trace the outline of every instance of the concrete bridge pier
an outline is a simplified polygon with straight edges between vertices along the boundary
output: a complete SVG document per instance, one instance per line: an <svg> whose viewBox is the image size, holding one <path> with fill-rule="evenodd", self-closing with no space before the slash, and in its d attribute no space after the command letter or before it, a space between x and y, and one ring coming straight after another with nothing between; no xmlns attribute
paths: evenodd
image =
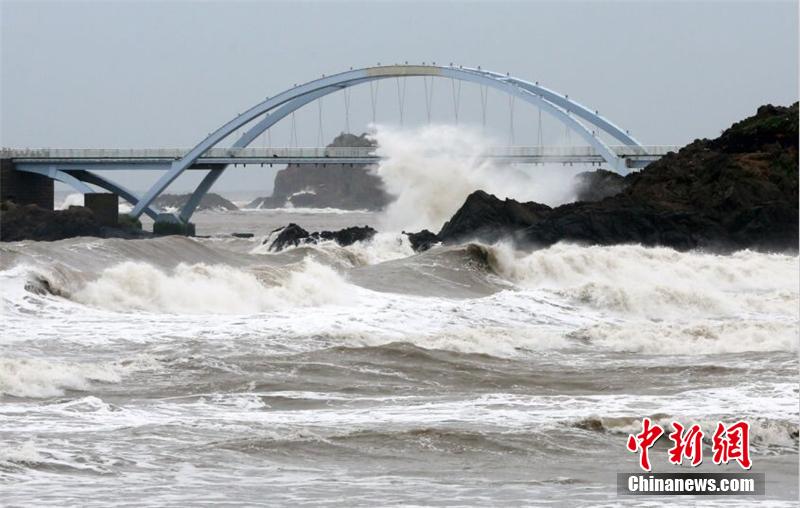
<svg viewBox="0 0 800 508"><path fill-rule="evenodd" d="M84 196L84 206L92 212L99 224L109 227L117 227L119 224L119 196L114 193L86 193Z"/></svg>
<svg viewBox="0 0 800 508"><path fill-rule="evenodd" d="M32 173L21 172L15 170L13 161L9 159L0 159L0 201L11 201L19 205L33 204L48 210L54 210L54 180L46 176Z"/></svg>

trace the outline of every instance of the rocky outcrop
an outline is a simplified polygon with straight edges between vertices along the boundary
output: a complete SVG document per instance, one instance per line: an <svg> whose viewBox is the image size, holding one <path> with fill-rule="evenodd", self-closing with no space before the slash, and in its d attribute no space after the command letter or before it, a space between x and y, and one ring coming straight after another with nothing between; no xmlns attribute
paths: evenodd
<svg viewBox="0 0 800 508"><path fill-rule="evenodd" d="M576 202L552 209L540 204L502 200L479 191L470 195L462 207L437 235L440 240L449 243L471 239L493 241L508 235L523 247L545 246L562 240L593 244L639 243L645 245L659 245L682 249L702 248L725 251L746 248L796 251L798 246L798 106L796 102L792 107L762 106L754 116L735 124L715 140L697 140L676 153L669 154L640 171L624 177L622 192L595 202Z"/></svg>
<svg viewBox="0 0 800 508"><path fill-rule="evenodd" d="M121 221L119 227L111 227L103 226L95 217L91 210L84 207L72 206L65 210L48 210L36 205L18 205L11 202L3 202L0 206L0 240L7 241L33 240L38 241L51 241L80 236L89 236L105 238L138 238L152 235L141 231L141 224L135 221ZM120 219L128 217L123 215Z"/></svg>
<svg viewBox="0 0 800 508"><path fill-rule="evenodd" d="M473 239L479 239L489 242L494 242L541 219L551 210L549 206L533 202L525 203L520 203L512 199L500 200L493 195L479 190L468 196L464 204L442 228L437 235L439 239L448 243L453 243Z"/></svg>
<svg viewBox="0 0 800 508"><path fill-rule="evenodd" d="M368 226L358 227L351 227L336 231L325 231L310 233L296 224L292 223L285 227L274 230L267 240L264 243L270 242L274 235L277 234L271 242L269 248L270 251L280 251L286 248L306 244L314 244L324 241L334 241L341 246L348 246L360 241L365 241L369 240L376 234L376 230Z"/></svg>
<svg viewBox="0 0 800 508"><path fill-rule="evenodd" d="M279 208L289 206L295 207L380 210L389 203L390 198L383 188L381 179L371 171L370 166L355 164L332 164L299 165L291 164L276 174L273 195L269 197L256 198L246 208ZM359 136L343 133L335 138L329 147L372 147L375 143L363 134Z"/></svg>
<svg viewBox="0 0 800 508"><path fill-rule="evenodd" d="M416 233L408 233L404 231L402 233L408 237L412 248L415 252L421 252L429 249L440 242L438 236L434 233L426 229Z"/></svg>
<svg viewBox="0 0 800 508"><path fill-rule="evenodd" d="M239 208L233 203L220 195L213 193L207 193L201 199L196 211L212 210L217 211L234 211ZM153 201L153 206L159 210L180 210L190 197L190 194L162 194Z"/></svg>
<svg viewBox="0 0 800 508"><path fill-rule="evenodd" d="M303 243L309 243L310 233L295 223L290 223L289 225L272 231L268 238L263 243L265 244L271 240L273 235L277 234L269 247L269 251L279 251L289 247L297 246Z"/></svg>
<svg viewBox="0 0 800 508"><path fill-rule="evenodd" d="M595 202L618 194L627 188L627 183L624 177L617 173L602 169L594 171L578 173L575 177L576 201Z"/></svg>

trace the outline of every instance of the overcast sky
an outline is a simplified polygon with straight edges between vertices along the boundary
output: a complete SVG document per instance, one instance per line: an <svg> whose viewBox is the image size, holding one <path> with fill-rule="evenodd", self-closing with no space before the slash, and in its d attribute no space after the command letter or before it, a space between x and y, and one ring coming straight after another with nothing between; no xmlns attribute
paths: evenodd
<svg viewBox="0 0 800 508"><path fill-rule="evenodd" d="M697 137L710 137L764 103L788 104L798 99L798 15L796 2L424 2L85 2L3 1L2 6L2 78L0 132L3 147L188 147L249 106L292 85L353 67L408 61L464 64L500 71L542 83L602 113L631 132L644 144L683 144ZM535 145L536 109L519 104L515 108L515 143ZM323 101L323 133L328 139L344 128L344 101L339 94ZM265 172L239 170L223 177L216 190L237 190L267 185ZM311 105L297 115L299 145L316 146L319 131L317 106ZM371 117L368 85L352 91L351 130L362 131ZM508 136L508 100L497 93L489 98L489 129L498 136ZM418 78L407 83L406 124L424 121L425 113L423 86ZM396 84L385 82L379 90L377 122L398 122ZM453 121L452 84L442 80L435 85L434 121ZM478 87L464 84L459 115L462 122L481 122ZM274 127L273 146L290 144L289 123ZM144 180L128 177L128 183L139 189L156 176L151 174ZM190 177L177 187L191 185Z"/></svg>

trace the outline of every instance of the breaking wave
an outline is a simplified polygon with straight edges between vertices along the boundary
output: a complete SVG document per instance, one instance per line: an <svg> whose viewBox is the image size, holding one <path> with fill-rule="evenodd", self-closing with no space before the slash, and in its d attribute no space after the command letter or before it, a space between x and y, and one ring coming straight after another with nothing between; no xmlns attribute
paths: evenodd
<svg viewBox="0 0 800 508"><path fill-rule="evenodd" d="M457 211L470 193L480 189L500 197L556 205L575 200L573 177L581 168L572 169L561 166L540 166L533 170L524 171L513 166L500 166L482 157L487 148L496 143L488 139L477 130L460 126L432 125L413 130L398 130L378 124L372 137L378 142L377 153L383 157L376 169L377 175L383 180L386 190L397 198L385 210L382 229L391 231L428 229L437 230Z"/></svg>
<svg viewBox="0 0 800 508"><path fill-rule="evenodd" d="M256 247L250 250L250 254L271 255L295 251L299 251L311 254L319 254L321 259L341 261L341 265L349 267L377 264L387 261L413 256L414 252L406 235L393 233L377 233L369 241L359 241L343 248L333 240L323 241L316 244L301 244L297 246L290 246L277 253L268 249L278 235L280 230L275 230L260 240Z"/></svg>
<svg viewBox="0 0 800 508"><path fill-rule="evenodd" d="M140 358L133 361L101 363L81 363L45 360L32 358L0 358L0 395L8 395L18 397L43 398L64 395L66 390L89 391L95 383L119 383L124 375L131 371L155 367L155 360L151 358Z"/></svg>
<svg viewBox="0 0 800 508"><path fill-rule="evenodd" d="M577 330L567 335L571 338L610 350L649 354L696 355L778 351L796 351L798 347L797 340L797 323L793 321L776 322L769 320L701 320L684 323L672 323L641 321L630 323L601 323Z"/></svg>
<svg viewBox="0 0 800 508"><path fill-rule="evenodd" d="M352 287L331 268L306 258L301 264L299 270L290 272L278 285L270 286L254 273L225 265L193 264L180 264L169 272L146 263L128 261L104 270L97 279L90 282L71 296L74 300L88 305L121 312L146 311L179 314L247 314L288 307L343 303L352 292Z"/></svg>
<svg viewBox="0 0 800 508"><path fill-rule="evenodd" d="M585 247L567 244L559 244L527 254L516 252L507 245L497 245L489 249L490 264L497 274L525 288L544 289L565 297L576 303L614 312L654 319L697 317L739 318L761 314L777 314L796 321L798 316L798 258L792 255L768 254L745 251L725 256L696 252L680 252L666 248L648 248L634 245Z"/></svg>

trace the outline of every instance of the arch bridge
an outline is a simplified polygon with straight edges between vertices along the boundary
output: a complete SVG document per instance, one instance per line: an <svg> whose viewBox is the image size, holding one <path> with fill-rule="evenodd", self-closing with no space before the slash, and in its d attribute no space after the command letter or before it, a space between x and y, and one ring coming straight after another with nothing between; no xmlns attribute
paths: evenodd
<svg viewBox="0 0 800 508"><path fill-rule="evenodd" d="M511 161L601 163L622 174L655 160L674 147L645 147L627 132L594 110L539 84L511 76L478 68L426 65L388 65L350 70L297 85L257 104L225 123L192 148L185 150L5 150L2 157L12 159L15 169L40 174L67 184L84 193L93 192L89 183L118 194L133 205L132 216L137 218L144 213L159 221L187 223L200 201L230 164L299 163L369 163L379 159L368 149L317 148L313 149L255 149L249 146L265 131L300 108L327 95L357 85L386 79L407 77L444 78L477 84L487 89L492 88L533 105L552 116L585 141L588 147L517 147L492 149L485 156ZM204 170L206 174L178 215L158 213L151 205L183 171ZM161 176L141 197L95 172L109 170L162 170ZM243 127L245 133L227 148L217 145ZM616 142L610 146L599 137L601 131Z"/></svg>

